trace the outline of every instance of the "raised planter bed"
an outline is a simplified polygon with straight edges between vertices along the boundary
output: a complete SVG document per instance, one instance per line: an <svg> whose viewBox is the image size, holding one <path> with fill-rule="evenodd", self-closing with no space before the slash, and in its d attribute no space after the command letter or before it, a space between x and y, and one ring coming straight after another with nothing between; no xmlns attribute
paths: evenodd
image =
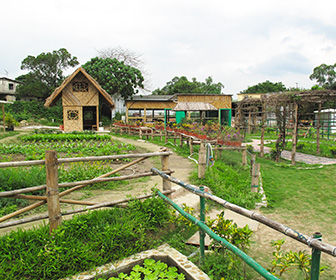
<svg viewBox="0 0 336 280"><path fill-rule="evenodd" d="M80 280L91 280L98 279L101 277L117 277L119 273L124 272L122 273L128 274L132 269L136 265L142 265L145 259L153 259L156 261L160 261L165 263L169 266L173 266L178 268L178 272L185 274L185 279L190 280L196 279L201 280L210 280L210 278L194 264L188 260L186 256L183 255L173 248L171 248L168 244L164 244L156 249L145 251L138 254L133 255L120 261L114 263L110 263L92 270L85 272L83 272L77 275L66 278L60 280Z"/></svg>

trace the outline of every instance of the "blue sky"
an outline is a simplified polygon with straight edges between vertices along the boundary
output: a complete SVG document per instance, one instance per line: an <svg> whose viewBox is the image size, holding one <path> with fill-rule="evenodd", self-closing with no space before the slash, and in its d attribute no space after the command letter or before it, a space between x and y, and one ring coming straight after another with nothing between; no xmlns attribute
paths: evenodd
<svg viewBox="0 0 336 280"><path fill-rule="evenodd" d="M100 0L92 1L62 0L54 1L30 0L11 0L1 4L2 15L0 18L2 41L0 45L0 76L5 76L6 70L10 79L26 73L20 70L21 61L29 55L36 56L42 52L50 52L64 47L83 64L98 55L97 50L108 48L119 47L131 50L140 54L149 75L151 89L161 88L175 76L185 76L190 80L194 77L199 81L203 81L211 75L214 81L225 84L223 92L229 94L238 93L248 87L267 80L274 82L282 82L288 87L310 88L314 83L308 78L314 67L324 63L333 65L336 61L336 1L315 1L281 1L263 0L249 1L245 0L227 1L174 0L166 1L142 0Z"/></svg>

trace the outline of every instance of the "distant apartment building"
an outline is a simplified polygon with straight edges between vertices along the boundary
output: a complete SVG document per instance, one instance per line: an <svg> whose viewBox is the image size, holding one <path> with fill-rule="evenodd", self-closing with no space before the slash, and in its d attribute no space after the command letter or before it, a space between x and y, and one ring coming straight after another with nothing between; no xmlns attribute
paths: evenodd
<svg viewBox="0 0 336 280"><path fill-rule="evenodd" d="M15 101L16 99L16 98L15 94L17 85L21 84L20 82L10 79L6 77L0 77L0 100L9 101Z"/></svg>

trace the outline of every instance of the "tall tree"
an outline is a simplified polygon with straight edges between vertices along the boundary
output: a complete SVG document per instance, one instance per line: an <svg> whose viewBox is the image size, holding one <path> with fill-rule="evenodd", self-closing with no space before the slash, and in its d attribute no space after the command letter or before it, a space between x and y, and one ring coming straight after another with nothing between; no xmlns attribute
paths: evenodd
<svg viewBox="0 0 336 280"><path fill-rule="evenodd" d="M319 85L320 86L327 89L336 89L336 70L335 72L336 66L336 62L334 65L330 65L322 64L321 65L314 68L312 73L309 78L312 80L316 80L316 81Z"/></svg>
<svg viewBox="0 0 336 280"><path fill-rule="evenodd" d="M191 82L184 76L179 77L175 76L171 81L167 82L165 86L161 89L159 88L153 91L153 95L172 95L178 93L190 93L213 94L220 94L223 87L225 86L221 83L214 83L212 77L209 76L204 82L199 82L193 77Z"/></svg>
<svg viewBox="0 0 336 280"><path fill-rule="evenodd" d="M126 49L119 46L117 47L107 48L100 50L98 50L99 57L104 59L108 58L112 59L116 59L121 62L122 60L125 65L127 65L133 67L139 70L140 70L141 73L144 79L143 83L144 87L143 90L147 92L149 91L150 86L150 82L149 75L145 69L145 65L142 59L142 55L134 51L127 49Z"/></svg>
<svg viewBox="0 0 336 280"><path fill-rule="evenodd" d="M38 98L44 99L50 95L53 90L64 80L63 71L71 67L73 67L79 64L76 57L72 57L72 55L64 48L60 49L52 52L42 53L35 57L30 55L25 58L21 63L21 69L30 71L28 74L20 76L18 79L26 83L17 87L17 91L20 96L30 96Z"/></svg>
<svg viewBox="0 0 336 280"><path fill-rule="evenodd" d="M267 80L265 82L261 83L259 83L256 85L248 87L246 90L240 92L243 93L269 93L286 91L286 87L281 83L283 82L278 82L274 83Z"/></svg>
<svg viewBox="0 0 336 280"><path fill-rule="evenodd" d="M137 69L128 65L125 65L123 61L120 62L116 59L104 58L106 59L95 57L83 65L83 67L87 72L89 74L111 95L119 95L125 99L126 99L137 93L138 93L139 89L143 88L143 82L144 80L140 71Z"/></svg>

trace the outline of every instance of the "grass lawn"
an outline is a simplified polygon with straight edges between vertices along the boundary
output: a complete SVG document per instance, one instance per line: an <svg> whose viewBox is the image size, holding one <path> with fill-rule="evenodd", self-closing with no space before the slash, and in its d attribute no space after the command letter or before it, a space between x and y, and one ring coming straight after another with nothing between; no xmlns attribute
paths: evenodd
<svg viewBox="0 0 336 280"><path fill-rule="evenodd" d="M279 163L261 158L257 158L257 162L261 164L261 170L263 186L269 203L269 207L261 209L261 214L279 222L309 236L316 232L322 232L324 241L332 245L336 245L336 225L335 221L336 217L335 211L336 201L336 176L334 176L336 169L335 165L326 166L320 168L303 164L299 164L296 166L291 166L285 161ZM312 251L308 247L282 234L273 234L273 230L262 229L260 233L255 233L265 235L255 239L256 243L249 254L253 257L265 267L269 267L273 249L269 246L272 240L285 238L287 245L283 247L287 250L297 251L301 250ZM321 279L333 279L336 274L336 259L324 253L322 255L322 265L328 265L330 266L325 273L321 274ZM241 161L241 154L234 152L225 152L223 154L225 159Z"/></svg>

